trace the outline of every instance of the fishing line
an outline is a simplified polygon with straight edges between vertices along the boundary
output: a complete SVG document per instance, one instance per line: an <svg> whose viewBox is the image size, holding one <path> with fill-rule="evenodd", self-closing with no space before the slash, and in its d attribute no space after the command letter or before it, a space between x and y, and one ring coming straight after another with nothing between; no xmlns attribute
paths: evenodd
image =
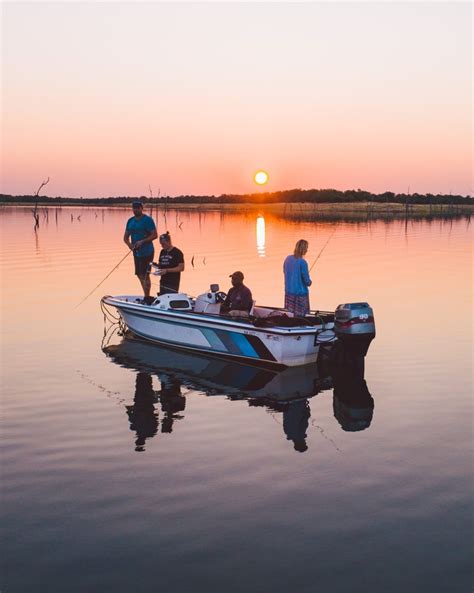
<svg viewBox="0 0 474 593"><path fill-rule="evenodd" d="M310 272L320 257L331 239L335 233L337 229L335 229L331 235L329 237L316 258L309 269Z"/></svg>
<svg viewBox="0 0 474 593"><path fill-rule="evenodd" d="M73 308L76 309L92 295L95 291L119 266L132 252L132 250L129 250L126 254L115 266L92 291L90 291L86 297L85 297Z"/></svg>

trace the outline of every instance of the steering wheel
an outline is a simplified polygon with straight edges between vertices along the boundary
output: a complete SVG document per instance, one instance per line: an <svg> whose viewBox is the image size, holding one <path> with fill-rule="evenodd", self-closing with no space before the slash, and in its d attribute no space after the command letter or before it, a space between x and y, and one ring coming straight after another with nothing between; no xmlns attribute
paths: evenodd
<svg viewBox="0 0 474 593"><path fill-rule="evenodd" d="M216 293L216 302L219 303L223 303L227 297L227 295L225 292L219 291L217 292Z"/></svg>

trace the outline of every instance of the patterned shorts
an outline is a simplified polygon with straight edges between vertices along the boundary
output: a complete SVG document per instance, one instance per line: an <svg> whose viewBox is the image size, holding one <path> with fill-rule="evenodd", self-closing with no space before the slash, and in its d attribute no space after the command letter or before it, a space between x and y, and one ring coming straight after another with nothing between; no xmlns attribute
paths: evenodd
<svg viewBox="0 0 474 593"><path fill-rule="evenodd" d="M303 317L310 312L310 308L309 299L309 295L297 295L285 294L285 309L292 313L297 317Z"/></svg>

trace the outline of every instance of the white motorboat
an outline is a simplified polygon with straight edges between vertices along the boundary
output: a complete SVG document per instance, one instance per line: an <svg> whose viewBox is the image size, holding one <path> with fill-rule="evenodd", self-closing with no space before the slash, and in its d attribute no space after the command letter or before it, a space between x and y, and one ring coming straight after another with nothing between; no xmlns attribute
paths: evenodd
<svg viewBox="0 0 474 593"><path fill-rule="evenodd" d="M365 355L369 344L375 335L375 328L372 310L367 303L356 303L338 306L335 313L319 311L313 311L304 318L296 318L282 308L264 307L253 305L249 317L234 317L220 313L220 307L226 295L219 291L218 285L211 285L210 290L195 298L183 293L159 295L147 305L137 295L103 296L102 305L115 307L124 323L132 333L143 339L171 347L226 357L232 359L274 367L290 367L316 363L321 346L349 340L350 349L356 347L358 354Z"/></svg>

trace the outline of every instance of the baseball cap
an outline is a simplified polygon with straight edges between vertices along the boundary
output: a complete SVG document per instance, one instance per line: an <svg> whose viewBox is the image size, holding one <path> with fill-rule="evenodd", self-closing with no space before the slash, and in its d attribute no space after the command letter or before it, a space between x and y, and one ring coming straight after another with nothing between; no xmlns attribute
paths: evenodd
<svg viewBox="0 0 474 593"><path fill-rule="evenodd" d="M239 279L243 281L244 277L243 273L240 271L236 271L229 276L230 278L234 278Z"/></svg>
<svg viewBox="0 0 474 593"><path fill-rule="evenodd" d="M143 207L143 202L139 200L134 200L132 203L132 207Z"/></svg>

